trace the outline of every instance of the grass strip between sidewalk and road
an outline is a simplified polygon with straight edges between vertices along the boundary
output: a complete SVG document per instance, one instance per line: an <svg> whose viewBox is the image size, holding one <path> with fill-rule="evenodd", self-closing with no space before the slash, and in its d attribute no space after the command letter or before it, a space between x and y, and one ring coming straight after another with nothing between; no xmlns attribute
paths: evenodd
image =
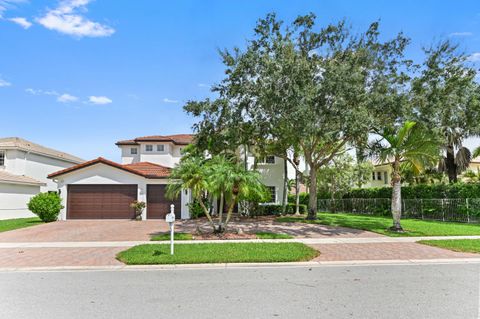
<svg viewBox="0 0 480 319"><path fill-rule="evenodd" d="M33 217L31 218L24 218L12 219L0 220L0 232L3 232L17 229L22 228L38 225L44 223L37 217Z"/></svg>
<svg viewBox="0 0 480 319"><path fill-rule="evenodd" d="M418 241L418 243L441 248L447 249L458 252L480 253L480 239L450 239L448 240L428 240Z"/></svg>
<svg viewBox="0 0 480 319"><path fill-rule="evenodd" d="M117 254L117 259L128 265L176 264L226 263L238 263L285 262L308 261L318 256L319 252L312 248L301 243L204 243L200 244L179 244L175 246L175 255L170 255L170 244L147 244L135 246Z"/></svg>
<svg viewBox="0 0 480 319"><path fill-rule="evenodd" d="M277 218L276 222L299 222L311 224L319 224L331 226L351 228L365 230L393 237L399 237L404 236L408 237L421 236L455 236L480 235L480 225L476 224L470 224L446 222L409 219L402 219L401 224L405 231L404 233L391 232L387 229L392 226L392 217L372 216L338 213L319 213L316 220L305 220L305 216L299 217L290 216Z"/></svg>

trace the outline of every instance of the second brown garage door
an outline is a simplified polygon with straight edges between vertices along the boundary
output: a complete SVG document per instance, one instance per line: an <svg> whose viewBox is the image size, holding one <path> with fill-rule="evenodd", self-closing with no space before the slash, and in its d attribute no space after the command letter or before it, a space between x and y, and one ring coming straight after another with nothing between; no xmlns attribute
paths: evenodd
<svg viewBox="0 0 480 319"><path fill-rule="evenodd" d="M176 218L180 218L181 210L181 203L180 194L176 200L170 200L165 197L166 185L147 185L147 219L164 219L169 212L171 203L175 205L175 212Z"/></svg>
<svg viewBox="0 0 480 319"><path fill-rule="evenodd" d="M137 199L137 185L114 185L106 184L102 185L68 185L67 208L67 219L131 219L135 217L135 211L129 206L133 201Z"/></svg>

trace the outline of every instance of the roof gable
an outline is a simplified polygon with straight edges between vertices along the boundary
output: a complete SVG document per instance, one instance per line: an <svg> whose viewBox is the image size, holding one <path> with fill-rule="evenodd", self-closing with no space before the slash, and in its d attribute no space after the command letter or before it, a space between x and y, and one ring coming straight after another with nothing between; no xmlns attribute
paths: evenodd
<svg viewBox="0 0 480 319"><path fill-rule="evenodd" d="M134 139L118 141L115 145L137 145L142 142L168 142L172 143L176 145L187 145L192 143L194 136L193 134L177 134L175 135L158 135L138 137Z"/></svg>
<svg viewBox="0 0 480 319"><path fill-rule="evenodd" d="M151 179L160 178L167 178L170 174L171 168L166 167L156 164L148 162L143 162L131 164L121 164L99 157L99 158L76 165L53 173L48 175L48 178L53 178L85 168L98 164L103 164L138 175L147 178Z"/></svg>

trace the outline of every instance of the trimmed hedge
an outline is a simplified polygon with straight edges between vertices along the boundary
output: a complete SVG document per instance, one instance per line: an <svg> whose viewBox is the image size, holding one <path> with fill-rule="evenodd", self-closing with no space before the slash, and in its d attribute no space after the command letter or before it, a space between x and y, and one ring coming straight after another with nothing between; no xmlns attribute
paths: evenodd
<svg viewBox="0 0 480 319"><path fill-rule="evenodd" d="M30 211L36 215L44 222L52 222L57 220L61 209L65 207L61 203L60 195L54 192L46 192L44 193L40 193L31 198L28 203L28 207Z"/></svg>
<svg viewBox="0 0 480 319"><path fill-rule="evenodd" d="M463 198L480 198L480 183L457 183L453 184L424 184L402 187L402 199L446 199ZM354 189L344 195L342 198L391 198L392 191L392 187L380 187L376 188L364 188ZM309 194L307 193L300 193L300 203L308 206ZM319 199L330 199L329 194L319 193L318 196ZM290 203L295 203L295 195L289 195L288 199Z"/></svg>

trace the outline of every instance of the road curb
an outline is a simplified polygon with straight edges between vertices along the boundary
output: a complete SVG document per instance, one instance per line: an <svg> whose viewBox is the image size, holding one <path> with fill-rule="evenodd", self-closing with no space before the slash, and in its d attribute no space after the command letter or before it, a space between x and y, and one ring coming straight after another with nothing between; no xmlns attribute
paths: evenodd
<svg viewBox="0 0 480 319"><path fill-rule="evenodd" d="M145 271L168 270L195 270L208 269L213 270L265 268L300 268L338 266L386 266L405 265L466 264L480 264L480 258L451 258L447 259L420 259L398 260L360 260L338 261L319 261L297 262L263 263L229 263L207 264L189 264L167 265L135 265L129 266L125 265L113 266L69 266L47 267L10 267L0 268L0 272L58 272L81 271Z"/></svg>

